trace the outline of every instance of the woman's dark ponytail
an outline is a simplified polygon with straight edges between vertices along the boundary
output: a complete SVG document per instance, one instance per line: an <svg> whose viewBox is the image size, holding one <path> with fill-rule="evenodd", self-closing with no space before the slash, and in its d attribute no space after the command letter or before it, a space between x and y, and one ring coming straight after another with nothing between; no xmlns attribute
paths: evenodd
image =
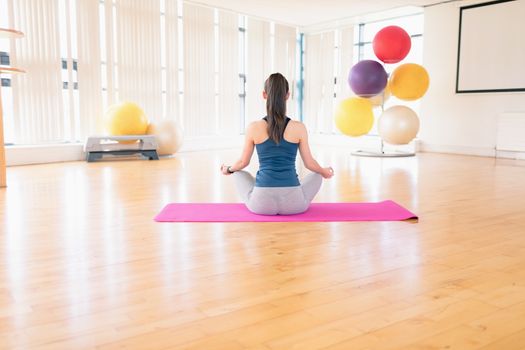
<svg viewBox="0 0 525 350"><path fill-rule="evenodd" d="M278 144L282 139L286 123L286 98L289 91L289 87L288 82L282 74L278 73L274 73L266 80L264 88L267 95L266 104L268 128L268 137Z"/></svg>

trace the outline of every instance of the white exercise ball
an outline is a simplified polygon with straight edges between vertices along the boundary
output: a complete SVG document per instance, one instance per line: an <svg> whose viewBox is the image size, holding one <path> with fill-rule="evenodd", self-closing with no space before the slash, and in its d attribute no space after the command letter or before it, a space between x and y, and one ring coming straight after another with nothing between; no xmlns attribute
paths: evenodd
<svg viewBox="0 0 525 350"><path fill-rule="evenodd" d="M160 155L170 155L175 153L179 150L182 145L183 141L183 134L181 126L176 122L172 120L162 120L164 121L150 123L147 130L147 134L155 136L158 144L157 153Z"/></svg>
<svg viewBox="0 0 525 350"><path fill-rule="evenodd" d="M386 142L390 144L399 145L407 144L416 137L419 130L419 120L416 113L408 107L399 105L398 106L394 106L387 109L382 113L378 121L378 129L380 137Z"/></svg>

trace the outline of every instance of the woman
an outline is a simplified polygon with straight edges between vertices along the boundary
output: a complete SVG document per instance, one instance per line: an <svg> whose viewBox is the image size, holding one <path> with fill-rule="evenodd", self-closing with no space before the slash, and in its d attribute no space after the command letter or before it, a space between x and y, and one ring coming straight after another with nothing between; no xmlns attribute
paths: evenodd
<svg viewBox="0 0 525 350"><path fill-rule="evenodd" d="M302 213L307 210L312 200L319 190L322 182L322 178L328 179L332 177L334 173L331 167L322 168L312 156L308 143L308 134L304 124L286 117L286 102L289 97L289 86L287 80L280 73L274 73L266 80L263 93L263 97L266 101L267 116L259 121L252 122L247 128L244 147L241 158L231 166L222 165L221 170L224 175L229 175L233 174L237 189L242 199L250 211L257 214L270 215L286 215ZM295 162L298 149L305 167L313 172L300 183L296 171ZM260 164L255 180L250 173L241 170L248 166L255 146Z"/></svg>

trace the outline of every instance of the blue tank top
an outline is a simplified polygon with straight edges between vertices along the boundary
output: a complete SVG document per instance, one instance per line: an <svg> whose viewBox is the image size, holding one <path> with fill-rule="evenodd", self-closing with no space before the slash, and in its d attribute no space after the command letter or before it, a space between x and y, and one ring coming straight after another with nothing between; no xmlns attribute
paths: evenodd
<svg viewBox="0 0 525 350"><path fill-rule="evenodd" d="M256 145L259 162L259 169L256 175L255 187L286 187L299 186L300 184L296 171L295 164L298 147L298 143L292 143L285 140L283 135L280 143L276 144L273 140L269 138L264 142ZM285 129L291 119L287 117L286 120ZM265 116L264 120L267 120Z"/></svg>

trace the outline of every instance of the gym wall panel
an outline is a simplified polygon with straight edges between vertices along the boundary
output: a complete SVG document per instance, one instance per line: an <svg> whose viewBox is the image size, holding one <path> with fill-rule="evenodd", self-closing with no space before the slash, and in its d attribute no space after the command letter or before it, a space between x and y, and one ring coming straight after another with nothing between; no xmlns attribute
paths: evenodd
<svg viewBox="0 0 525 350"><path fill-rule="evenodd" d="M525 152L525 140L523 136L525 133L525 112L506 112L508 113L503 113L498 116L497 127L496 150L501 151Z"/></svg>
<svg viewBox="0 0 525 350"><path fill-rule="evenodd" d="M427 70L431 80L429 88L425 96L421 99L420 120L421 124L419 136L421 148L428 151L482 155L494 155L497 144L498 117L504 113L525 111L525 92L504 93L460 94L455 93L457 58L457 41L459 33L459 26L443 26L443 23L459 23L459 9L456 3L446 3L425 8L423 58L423 65ZM501 17L490 26L498 26L500 22L508 21L506 17Z"/></svg>

